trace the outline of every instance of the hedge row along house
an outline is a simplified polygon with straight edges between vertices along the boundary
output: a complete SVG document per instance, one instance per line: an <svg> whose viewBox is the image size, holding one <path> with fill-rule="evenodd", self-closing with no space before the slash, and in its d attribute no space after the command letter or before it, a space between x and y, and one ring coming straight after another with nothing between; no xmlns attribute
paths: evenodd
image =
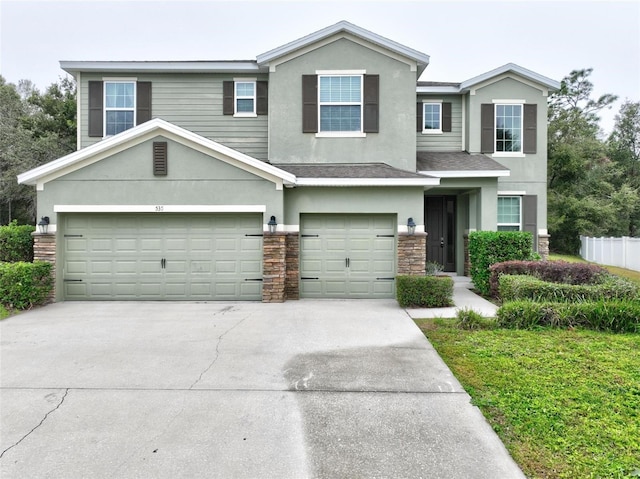
<svg viewBox="0 0 640 479"><path fill-rule="evenodd" d="M430 56L344 21L244 61L61 61L61 68L76 78L78 91L78 151L20 175L19 182L37 187L38 217L49 217L48 234L36 236L36 252L56 262L56 300L259 300L271 302L302 298L393 298L396 274L424 274L426 260L439 263L448 271L466 274L468 232L478 230L526 230L534 233L536 247L543 256L548 250L546 206L547 97L560 83L514 64L505 65L460 83L417 81L429 63Z"/></svg>

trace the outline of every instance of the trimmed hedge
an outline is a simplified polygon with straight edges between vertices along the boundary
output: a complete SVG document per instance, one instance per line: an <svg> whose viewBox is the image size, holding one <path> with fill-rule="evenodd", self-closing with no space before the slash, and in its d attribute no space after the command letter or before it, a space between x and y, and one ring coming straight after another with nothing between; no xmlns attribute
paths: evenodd
<svg viewBox="0 0 640 479"><path fill-rule="evenodd" d="M35 231L35 227L28 225L20 225L14 220L8 225L4 226L0 226L0 262L16 262L20 261L29 262L33 262L33 240L31 233Z"/></svg>
<svg viewBox="0 0 640 479"><path fill-rule="evenodd" d="M396 276L396 298L401 307L447 307L453 305L453 278L446 276Z"/></svg>
<svg viewBox="0 0 640 479"><path fill-rule="evenodd" d="M496 263L512 260L534 260L534 253L532 248L533 238L531 232L513 231L503 231L499 232L485 231L478 231L469 233L469 254L471 266L470 273L474 286L484 295L490 295L490 274L489 267Z"/></svg>
<svg viewBox="0 0 640 479"><path fill-rule="evenodd" d="M538 303L530 301L509 302L498 309L496 317L498 326L507 328L522 329L533 329L541 327L573 328L578 327L595 330L619 333L640 333L640 301L607 301L572 303Z"/></svg>
<svg viewBox="0 0 640 479"><path fill-rule="evenodd" d="M594 284L600 281L600 276L609 274L606 269L594 264L580 263L571 263L564 261L506 261L491 265L489 269L490 273L490 295L497 298L499 291L499 277L504 274L511 275L529 275L545 281L556 283L577 284Z"/></svg>
<svg viewBox="0 0 640 479"><path fill-rule="evenodd" d="M631 300L640 298L639 293L639 287L635 284L620 277L608 274L598 276L598 284L568 284L548 282L528 275L512 275L504 274L499 276L499 297L504 301L529 300L541 302L549 301L556 302L578 302L608 300Z"/></svg>
<svg viewBox="0 0 640 479"><path fill-rule="evenodd" d="M42 304L47 301L52 290L53 285L52 270L52 264L40 261L36 261L32 263L26 262L0 263L0 303L6 307L14 309L26 309L38 304Z"/></svg>

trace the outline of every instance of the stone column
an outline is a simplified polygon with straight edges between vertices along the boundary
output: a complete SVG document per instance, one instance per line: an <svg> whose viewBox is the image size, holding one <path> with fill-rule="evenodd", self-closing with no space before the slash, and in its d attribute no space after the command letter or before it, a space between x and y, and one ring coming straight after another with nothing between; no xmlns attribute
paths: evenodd
<svg viewBox="0 0 640 479"><path fill-rule="evenodd" d="M299 233L289 233L286 235L285 246L286 251L285 256L286 271L285 278L285 299L298 300L299 298L299 256L300 240Z"/></svg>
<svg viewBox="0 0 640 479"><path fill-rule="evenodd" d="M285 254L286 236L284 233L269 233L265 232L263 240L263 279L262 302L284 302L285 296L286 262Z"/></svg>
<svg viewBox="0 0 640 479"><path fill-rule="evenodd" d="M34 260L44 261L52 264L52 271L53 287L49 299L51 302L55 301L56 268L56 237L54 233L49 233L45 234L34 232L32 235L34 242L33 248L34 254Z"/></svg>
<svg viewBox="0 0 640 479"><path fill-rule="evenodd" d="M550 235L546 234L538 234L538 252L543 260L547 260L549 255L549 243Z"/></svg>
<svg viewBox="0 0 640 479"><path fill-rule="evenodd" d="M424 276L426 264L426 245L427 233L416 233L412 235L405 233L398 233L398 260L397 275L411 275Z"/></svg>

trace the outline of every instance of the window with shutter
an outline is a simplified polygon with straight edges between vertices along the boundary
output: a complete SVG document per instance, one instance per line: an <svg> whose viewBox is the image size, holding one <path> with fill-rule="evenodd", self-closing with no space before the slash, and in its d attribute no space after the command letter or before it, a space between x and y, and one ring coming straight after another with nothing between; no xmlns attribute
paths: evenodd
<svg viewBox="0 0 640 479"><path fill-rule="evenodd" d="M88 81L89 93L88 137L103 137L115 135L151 119L152 98L151 93L151 82L141 82L121 80L117 81Z"/></svg>

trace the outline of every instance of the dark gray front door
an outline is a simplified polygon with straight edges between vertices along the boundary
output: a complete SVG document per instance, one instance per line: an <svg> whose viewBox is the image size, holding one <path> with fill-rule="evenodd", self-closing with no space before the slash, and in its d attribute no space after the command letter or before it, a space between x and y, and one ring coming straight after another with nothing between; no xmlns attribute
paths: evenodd
<svg viewBox="0 0 640 479"><path fill-rule="evenodd" d="M455 205L455 197L451 196L425 196L425 211L427 239L427 261L437 263L443 266L444 271L455 271Z"/></svg>

